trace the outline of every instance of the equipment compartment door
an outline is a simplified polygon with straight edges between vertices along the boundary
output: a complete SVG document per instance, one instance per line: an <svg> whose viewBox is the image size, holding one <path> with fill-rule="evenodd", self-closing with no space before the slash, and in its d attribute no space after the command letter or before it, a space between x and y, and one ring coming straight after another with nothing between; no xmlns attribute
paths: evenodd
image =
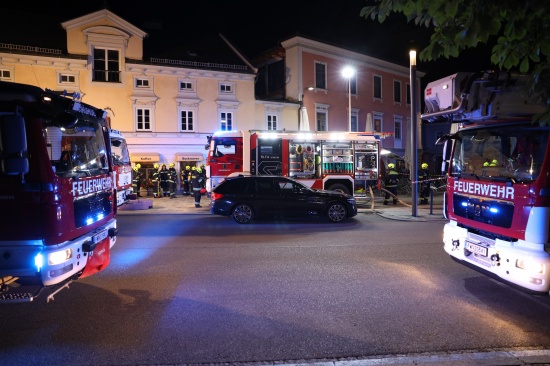
<svg viewBox="0 0 550 366"><path fill-rule="evenodd" d="M258 139L257 164L257 175L282 175L282 139Z"/></svg>

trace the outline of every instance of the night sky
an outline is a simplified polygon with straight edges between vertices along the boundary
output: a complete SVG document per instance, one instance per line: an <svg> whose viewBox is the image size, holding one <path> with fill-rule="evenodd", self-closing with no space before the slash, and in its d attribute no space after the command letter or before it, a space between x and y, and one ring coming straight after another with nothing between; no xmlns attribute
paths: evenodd
<svg viewBox="0 0 550 366"><path fill-rule="evenodd" d="M263 51L276 47L281 41L297 34L405 66L409 64L408 53L410 49L420 50L428 44L430 29L407 24L405 16L395 15L382 24L359 16L361 9L368 3L364 0L283 0L269 1L247 0L152 0L148 1L136 0L24 1L3 3L4 20L0 27L0 42L6 42L7 33L11 42L16 43L20 37L22 44L28 44L29 36L36 40L36 45L46 45L53 48L66 48L63 44L47 44L56 38L65 41L64 37L51 37L63 33L60 23L104 8L108 9L149 34L144 43L146 52L157 55L172 51L174 43L203 39L207 35L216 35L220 32L251 60ZM424 62L418 59L418 70L426 73L423 83L461 71L479 71L489 67L489 52L481 48L466 52L457 59ZM22 28L23 19L31 21Z"/></svg>

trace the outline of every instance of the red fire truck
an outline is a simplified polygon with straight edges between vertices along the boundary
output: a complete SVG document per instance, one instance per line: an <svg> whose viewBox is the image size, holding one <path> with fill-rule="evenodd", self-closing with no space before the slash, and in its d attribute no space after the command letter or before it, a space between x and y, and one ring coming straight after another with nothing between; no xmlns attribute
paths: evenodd
<svg viewBox="0 0 550 366"><path fill-rule="evenodd" d="M496 73L481 74L459 73L428 84L425 93L426 112L421 118L431 121L444 119L453 121L452 133L439 140L445 143L443 169L448 175L448 183L445 198L445 214L449 221L444 228L443 238L445 251L456 261L525 291L548 294L550 290L550 156L549 145L550 127L532 123L532 116L542 111L540 104L529 103L525 96L526 76Z"/></svg>
<svg viewBox="0 0 550 366"><path fill-rule="evenodd" d="M275 175L288 176L299 180L312 188L338 191L358 196L366 195L370 187L378 185L380 176L380 138L372 133L279 131L225 131L216 133L210 137L207 162L208 190L214 188L226 177L233 173L246 172L257 175Z"/></svg>
<svg viewBox="0 0 550 366"><path fill-rule="evenodd" d="M110 129L110 137L112 154L114 166L116 188L117 206L127 203L130 199L130 195L133 193L132 184L132 169L130 160L130 156L126 141L122 134L117 130Z"/></svg>
<svg viewBox="0 0 550 366"><path fill-rule="evenodd" d="M112 162L108 128L105 119L105 111L63 96L58 93L23 84L0 82L0 210L3 214L0 223L0 302L30 302L46 288L53 290L47 299L51 300L55 294L74 280L95 274L107 267L110 261L110 250L116 241L117 231Z"/></svg>

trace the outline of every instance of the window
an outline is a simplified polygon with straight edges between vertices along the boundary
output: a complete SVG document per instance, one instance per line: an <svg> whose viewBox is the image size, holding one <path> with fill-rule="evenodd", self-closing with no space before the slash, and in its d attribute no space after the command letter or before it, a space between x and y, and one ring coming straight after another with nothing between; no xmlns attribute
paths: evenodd
<svg viewBox="0 0 550 366"><path fill-rule="evenodd" d="M192 91L194 90L192 82L188 81L180 81L179 86L180 84L179 89L181 91Z"/></svg>
<svg viewBox="0 0 550 366"><path fill-rule="evenodd" d="M0 80L3 81L12 81L12 74L11 70L5 69L0 69Z"/></svg>
<svg viewBox="0 0 550 366"><path fill-rule="evenodd" d="M402 132L402 117L400 116L395 116L394 119L394 136L395 140L401 140Z"/></svg>
<svg viewBox="0 0 550 366"><path fill-rule="evenodd" d="M316 114L316 130L319 131L327 131L327 113L324 111L317 111Z"/></svg>
<svg viewBox="0 0 550 366"><path fill-rule="evenodd" d="M357 73L353 73L355 74L349 79L350 83L349 87L351 92L351 95L357 95Z"/></svg>
<svg viewBox="0 0 550 366"><path fill-rule="evenodd" d="M278 128L278 120L277 115L272 114L268 114L267 117L267 130L277 130Z"/></svg>
<svg viewBox="0 0 550 366"><path fill-rule="evenodd" d="M181 109L179 112L180 121L179 126L180 124L180 131L185 132L193 131L194 129L194 111L192 110L187 110Z"/></svg>
<svg viewBox="0 0 550 366"><path fill-rule="evenodd" d="M316 109L316 131L328 131L328 111L329 105L323 104L317 104L315 105Z"/></svg>
<svg viewBox="0 0 550 366"><path fill-rule="evenodd" d="M79 81L78 72L74 72L65 70L61 71L56 71L56 88L59 90L63 90L69 93L80 92L79 87Z"/></svg>
<svg viewBox="0 0 550 366"><path fill-rule="evenodd" d="M349 128L350 132L358 132L358 114L357 110L352 110L351 117L351 122Z"/></svg>
<svg viewBox="0 0 550 366"><path fill-rule="evenodd" d="M135 110L136 130L139 131L151 131L152 129L152 110L149 108L136 108Z"/></svg>
<svg viewBox="0 0 550 366"><path fill-rule="evenodd" d="M411 97L410 88L410 84L407 84L406 91L406 101L407 105L410 105L411 103Z"/></svg>
<svg viewBox="0 0 550 366"><path fill-rule="evenodd" d="M233 113L231 112L220 112L220 130L225 131L231 131L233 128Z"/></svg>
<svg viewBox="0 0 550 366"><path fill-rule="evenodd" d="M138 88L149 88L150 84L148 79L136 78L135 81L135 87Z"/></svg>
<svg viewBox="0 0 550 366"><path fill-rule="evenodd" d="M93 81L102 82L120 82L120 60L119 51L111 49L95 48L93 52Z"/></svg>
<svg viewBox="0 0 550 366"><path fill-rule="evenodd" d="M228 84L220 84L220 92L223 93L233 93L232 89L232 85Z"/></svg>
<svg viewBox="0 0 550 366"><path fill-rule="evenodd" d="M379 75L374 75L373 78L373 97L376 99L382 99L382 77Z"/></svg>
<svg viewBox="0 0 550 366"><path fill-rule="evenodd" d="M401 81L397 80L394 80L393 82L394 96L394 102L397 103L401 103Z"/></svg>
<svg viewBox="0 0 550 366"><path fill-rule="evenodd" d="M315 87L318 89L327 89L326 73L326 69L327 67L325 63L317 62L315 62Z"/></svg>
<svg viewBox="0 0 550 366"><path fill-rule="evenodd" d="M76 80L76 76L75 75L63 74L59 74L59 83L62 84L75 84Z"/></svg>
<svg viewBox="0 0 550 366"><path fill-rule="evenodd" d="M373 114L374 130L376 132L382 132L383 118L383 114L378 112L374 112Z"/></svg>

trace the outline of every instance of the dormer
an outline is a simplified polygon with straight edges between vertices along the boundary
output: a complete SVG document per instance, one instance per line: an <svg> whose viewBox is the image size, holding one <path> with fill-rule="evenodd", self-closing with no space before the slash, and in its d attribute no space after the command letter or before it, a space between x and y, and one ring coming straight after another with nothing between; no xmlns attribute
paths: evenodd
<svg viewBox="0 0 550 366"><path fill-rule="evenodd" d="M147 34L108 10L104 9L63 23L62 27L67 31L67 49L69 54L78 55L87 55L88 65L93 71L91 75L91 82L121 83L124 79L121 74L125 69L125 59L143 60L143 39Z"/></svg>

